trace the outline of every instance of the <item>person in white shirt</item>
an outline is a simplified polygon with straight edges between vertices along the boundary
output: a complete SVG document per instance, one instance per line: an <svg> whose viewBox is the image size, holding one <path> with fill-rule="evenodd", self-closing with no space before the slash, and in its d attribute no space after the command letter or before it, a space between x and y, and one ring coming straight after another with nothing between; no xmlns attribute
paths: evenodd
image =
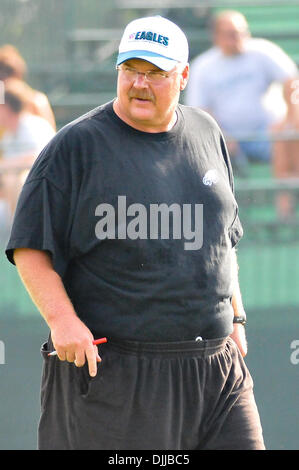
<svg viewBox="0 0 299 470"><path fill-rule="evenodd" d="M192 106L197 106L209 112L216 120L226 135L233 164L236 169L241 169L243 163L249 161L271 161L271 146L267 136L269 129L280 116L275 102L272 108L266 105L265 97L271 85L277 82L283 83L290 78L296 76L297 66L281 48L268 40L251 37L247 21L244 15L236 11L224 11L216 15L213 22L213 36L214 46L193 60L190 69L190 78L186 91L185 104Z"/></svg>
<svg viewBox="0 0 299 470"><path fill-rule="evenodd" d="M4 160L18 158L18 160L28 155L37 154L42 150L45 145L55 133L45 120L45 119L35 116L30 113L25 112L19 117L17 126L15 130L6 132L0 144L2 152L2 156Z"/></svg>
<svg viewBox="0 0 299 470"><path fill-rule="evenodd" d="M0 47L0 81L4 84L7 80L16 79L25 83L27 72L27 64L16 47L10 44L5 44ZM44 118L50 123L54 130L56 130L56 122L53 110L47 96L44 92L31 88L27 83L26 85L28 97L27 109L33 114ZM0 130L0 138L1 136L1 128Z"/></svg>
<svg viewBox="0 0 299 470"><path fill-rule="evenodd" d="M22 185L33 163L41 151L55 134L54 130L47 120L39 116L34 115L27 111L27 104L26 89L23 85L22 81L16 79L12 79L5 83L4 98L4 103L0 105L0 126L4 131L0 144L0 198L9 206L9 210L11 217L13 215L17 199Z"/></svg>

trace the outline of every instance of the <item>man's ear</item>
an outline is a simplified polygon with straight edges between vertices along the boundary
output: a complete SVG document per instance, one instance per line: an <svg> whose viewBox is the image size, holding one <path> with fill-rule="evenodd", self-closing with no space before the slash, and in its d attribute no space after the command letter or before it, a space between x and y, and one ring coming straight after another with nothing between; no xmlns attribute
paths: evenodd
<svg viewBox="0 0 299 470"><path fill-rule="evenodd" d="M181 74L181 78L180 89L181 91L184 90L187 84L189 76L189 64L186 64L186 65L182 73Z"/></svg>

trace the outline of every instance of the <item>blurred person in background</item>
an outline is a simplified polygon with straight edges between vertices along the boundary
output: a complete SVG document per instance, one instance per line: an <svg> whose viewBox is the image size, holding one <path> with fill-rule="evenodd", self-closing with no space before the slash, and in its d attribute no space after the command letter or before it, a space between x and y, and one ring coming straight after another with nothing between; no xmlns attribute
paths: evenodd
<svg viewBox="0 0 299 470"><path fill-rule="evenodd" d="M282 180L286 179L289 180L294 178L299 179L299 77L295 79L290 79L285 83L283 91L284 97L287 107L287 111L285 117L273 126L272 131L277 134L273 147L273 171L275 177ZM296 202L294 197L290 191L279 191L277 198L277 210L280 220L289 221L295 214L296 207ZM278 138L281 133L281 140Z"/></svg>
<svg viewBox="0 0 299 470"><path fill-rule="evenodd" d="M27 67L25 61L15 47L11 45L5 45L0 48L0 80L4 82L12 77L20 80L24 80L27 72ZM28 95L28 99L27 110L33 114L41 117L47 120L55 131L56 127L55 117L47 96L42 92L31 88L30 100Z"/></svg>
<svg viewBox="0 0 299 470"><path fill-rule="evenodd" d="M22 185L27 174L35 159L43 148L55 134L54 130L47 120L30 112L31 96L32 98L31 89L23 80L15 79L6 79L4 89L4 104L0 104L0 128L4 131L0 143L0 185L1 197L8 206L10 215L13 215L17 198Z"/></svg>
<svg viewBox="0 0 299 470"><path fill-rule="evenodd" d="M213 17L212 30L214 46L210 49L195 58L191 64L189 83L186 90L186 105L197 106L207 111L216 119L226 136L233 166L239 176L246 176L249 161L270 162L272 149L268 134L270 126L277 120L277 103L272 101L271 109L265 103L266 94L274 83L282 83L295 76L297 69L295 64L281 48L267 40L251 37L247 21L243 14L237 11L222 11Z"/></svg>

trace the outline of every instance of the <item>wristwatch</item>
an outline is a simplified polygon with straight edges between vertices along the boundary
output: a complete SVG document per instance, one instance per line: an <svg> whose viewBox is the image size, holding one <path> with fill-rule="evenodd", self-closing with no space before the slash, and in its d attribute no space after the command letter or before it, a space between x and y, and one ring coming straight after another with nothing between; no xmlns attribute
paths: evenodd
<svg viewBox="0 0 299 470"><path fill-rule="evenodd" d="M233 323L238 323L243 325L244 327L246 324L247 320L246 315L237 315L239 316L234 316L233 319Z"/></svg>

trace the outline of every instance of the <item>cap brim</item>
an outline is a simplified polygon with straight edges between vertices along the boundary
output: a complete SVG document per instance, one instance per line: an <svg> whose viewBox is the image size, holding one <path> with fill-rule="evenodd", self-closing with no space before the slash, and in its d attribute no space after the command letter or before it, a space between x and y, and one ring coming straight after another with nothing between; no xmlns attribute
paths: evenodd
<svg viewBox="0 0 299 470"><path fill-rule="evenodd" d="M178 63L178 61L152 52L141 50L134 50L125 52L119 54L117 58L117 66L124 62L130 59L141 59L151 63L161 69L165 71L169 71L173 69Z"/></svg>

